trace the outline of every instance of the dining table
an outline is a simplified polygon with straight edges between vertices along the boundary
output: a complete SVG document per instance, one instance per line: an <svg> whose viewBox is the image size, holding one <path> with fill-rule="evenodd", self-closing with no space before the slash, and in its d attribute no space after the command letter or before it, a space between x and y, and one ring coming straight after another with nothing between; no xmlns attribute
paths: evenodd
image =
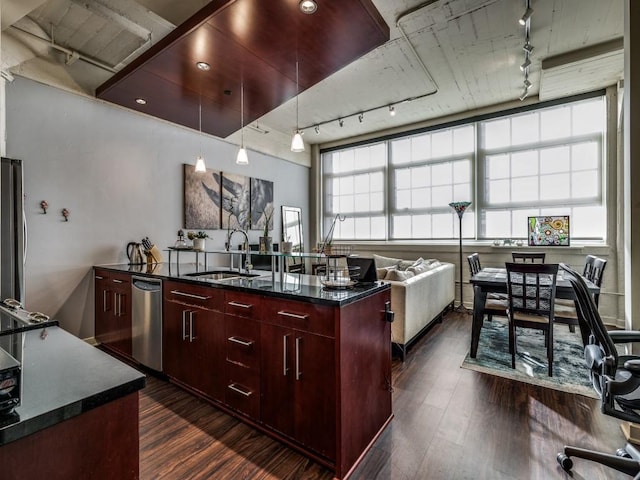
<svg viewBox="0 0 640 480"><path fill-rule="evenodd" d="M506 268L502 268L486 267L481 269L479 272L471 276L469 282L474 286L474 296L472 329L470 353L470 358L476 358L479 340L484 318L483 310L488 293L507 293L507 273ZM559 269L556 281L556 298L570 299L576 301L576 295L568 279L564 277L564 271ZM578 314L578 322L582 340L584 345L588 344L589 332L589 328L576 305L576 310ZM600 288L592 282L583 277L588 288L591 294L596 294L600 292Z"/></svg>

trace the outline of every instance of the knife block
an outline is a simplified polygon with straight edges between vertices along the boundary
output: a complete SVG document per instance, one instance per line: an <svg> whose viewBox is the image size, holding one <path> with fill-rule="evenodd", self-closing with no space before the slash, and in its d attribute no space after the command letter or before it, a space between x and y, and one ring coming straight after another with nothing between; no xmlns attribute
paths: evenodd
<svg viewBox="0 0 640 480"><path fill-rule="evenodd" d="M145 251L147 258L147 262L148 266L150 264L161 263L163 262L163 258L161 253L159 249L154 245L153 245L150 250Z"/></svg>

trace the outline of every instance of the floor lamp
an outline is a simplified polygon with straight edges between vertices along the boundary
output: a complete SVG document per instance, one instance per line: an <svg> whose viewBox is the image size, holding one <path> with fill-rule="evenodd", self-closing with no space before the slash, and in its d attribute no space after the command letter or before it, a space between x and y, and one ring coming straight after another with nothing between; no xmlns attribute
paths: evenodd
<svg viewBox="0 0 640 480"><path fill-rule="evenodd" d="M467 312L467 310L464 306L463 301L463 293L462 254L462 219L465 212L471 202L464 201L462 202L452 202L448 205L453 208L458 215L459 219L459 268L460 290L460 303L456 310L461 311Z"/></svg>

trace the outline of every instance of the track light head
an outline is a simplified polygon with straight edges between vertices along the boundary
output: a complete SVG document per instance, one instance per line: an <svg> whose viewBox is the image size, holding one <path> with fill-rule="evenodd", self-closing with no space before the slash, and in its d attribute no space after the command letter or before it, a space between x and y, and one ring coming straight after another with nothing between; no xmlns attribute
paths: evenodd
<svg viewBox="0 0 640 480"><path fill-rule="evenodd" d="M394 116L396 115L395 107L392 105L390 105L389 108L389 115L393 117Z"/></svg>
<svg viewBox="0 0 640 480"><path fill-rule="evenodd" d="M529 78L525 78L524 83L525 89L528 90L532 87L532 83L527 79Z"/></svg>
<svg viewBox="0 0 640 480"><path fill-rule="evenodd" d="M522 93L519 97L519 100L523 102L528 95L528 89L526 88L525 87Z"/></svg>
<svg viewBox="0 0 640 480"><path fill-rule="evenodd" d="M528 41L523 47L523 49L527 54L531 54L533 52L534 48Z"/></svg>
<svg viewBox="0 0 640 480"><path fill-rule="evenodd" d="M363 123L364 115L364 113L360 113L358 116L359 123Z"/></svg>
<svg viewBox="0 0 640 480"><path fill-rule="evenodd" d="M525 71L530 67L531 63L530 58L529 60L528 55L524 63L520 66L520 70L524 72Z"/></svg>
<svg viewBox="0 0 640 480"><path fill-rule="evenodd" d="M344 123L344 120L341 118L339 118L338 121L340 127L343 127Z"/></svg>
<svg viewBox="0 0 640 480"><path fill-rule="evenodd" d="M320 133L320 127L321 126L317 125L315 127L315 133L318 134Z"/></svg>
<svg viewBox="0 0 640 480"><path fill-rule="evenodd" d="M530 18L533 12L533 10L528 6L525 12L521 18L519 20L519 24L523 26L526 25L527 21L529 21Z"/></svg>

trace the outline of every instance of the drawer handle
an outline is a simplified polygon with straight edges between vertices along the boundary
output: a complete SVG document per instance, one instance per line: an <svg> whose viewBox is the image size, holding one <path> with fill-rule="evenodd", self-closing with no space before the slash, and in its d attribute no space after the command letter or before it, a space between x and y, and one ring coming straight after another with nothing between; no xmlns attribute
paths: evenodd
<svg viewBox="0 0 640 480"><path fill-rule="evenodd" d="M113 283L117 283L121 284L125 282L124 281L117 279L112 279Z"/></svg>
<svg viewBox="0 0 640 480"><path fill-rule="evenodd" d="M211 298L210 296L202 296L179 291L177 290L172 290L171 292L172 294L202 300L207 300Z"/></svg>
<svg viewBox="0 0 640 480"><path fill-rule="evenodd" d="M277 311L278 315L280 315L297 319L302 320L306 320L308 319L310 315L308 314L297 314L285 311Z"/></svg>
<svg viewBox="0 0 640 480"><path fill-rule="evenodd" d="M228 338L228 341L239 344L246 347L250 347L254 343L253 341L249 341L243 340L237 337L233 336Z"/></svg>
<svg viewBox="0 0 640 480"><path fill-rule="evenodd" d="M229 302L228 301L228 305L241 308L248 309L252 308L254 306L251 304L246 304L233 301Z"/></svg>
<svg viewBox="0 0 640 480"><path fill-rule="evenodd" d="M251 396L253 392L245 390L239 387L238 384L233 383L228 385L229 389L238 393L246 397L250 397Z"/></svg>
<svg viewBox="0 0 640 480"><path fill-rule="evenodd" d="M97 275L96 274L95 279L102 280L104 279L104 277Z"/></svg>

